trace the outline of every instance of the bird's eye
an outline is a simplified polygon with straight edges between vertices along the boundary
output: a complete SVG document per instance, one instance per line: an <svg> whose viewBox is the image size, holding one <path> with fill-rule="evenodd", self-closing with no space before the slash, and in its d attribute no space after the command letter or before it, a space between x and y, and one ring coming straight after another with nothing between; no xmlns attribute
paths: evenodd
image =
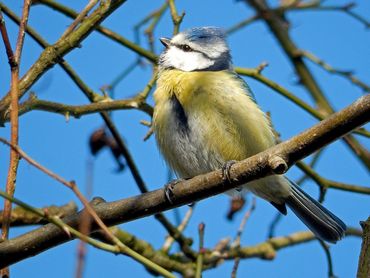
<svg viewBox="0 0 370 278"><path fill-rule="evenodd" d="M180 47L183 51L188 52L192 51L191 47L189 45L183 44L185 45L180 45Z"/></svg>

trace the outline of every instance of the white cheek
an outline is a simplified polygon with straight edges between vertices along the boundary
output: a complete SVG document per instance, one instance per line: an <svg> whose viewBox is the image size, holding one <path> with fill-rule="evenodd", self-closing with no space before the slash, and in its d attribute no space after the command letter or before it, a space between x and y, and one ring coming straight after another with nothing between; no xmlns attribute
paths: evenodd
<svg viewBox="0 0 370 278"><path fill-rule="evenodd" d="M210 67L215 63L213 61L205 57L199 52L185 52L181 50L176 47L172 47L167 50L166 57L166 64L180 70L184 71L188 71L201 70Z"/></svg>

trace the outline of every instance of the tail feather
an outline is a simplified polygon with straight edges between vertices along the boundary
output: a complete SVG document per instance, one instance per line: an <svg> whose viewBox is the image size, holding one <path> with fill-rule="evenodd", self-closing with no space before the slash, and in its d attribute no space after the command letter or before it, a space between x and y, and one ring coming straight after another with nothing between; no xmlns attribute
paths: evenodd
<svg viewBox="0 0 370 278"><path fill-rule="evenodd" d="M291 189L291 195L286 199L286 203L290 208L307 226L317 237L323 240L334 243L341 239L345 235L346 225L340 219L307 194L299 187L295 183L289 182L292 184Z"/></svg>

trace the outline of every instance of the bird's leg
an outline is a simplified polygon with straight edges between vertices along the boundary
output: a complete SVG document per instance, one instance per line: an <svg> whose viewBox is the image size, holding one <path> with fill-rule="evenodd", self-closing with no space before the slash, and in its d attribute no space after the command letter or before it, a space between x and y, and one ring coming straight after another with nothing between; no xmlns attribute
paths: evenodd
<svg viewBox="0 0 370 278"><path fill-rule="evenodd" d="M237 162L236 160L229 160L231 161L226 161L224 165L222 166L221 171L222 169L223 180L231 183L232 182L230 176L230 172L231 166ZM237 191L240 192L242 191L242 187L238 187L234 189Z"/></svg>
<svg viewBox="0 0 370 278"><path fill-rule="evenodd" d="M173 204L173 200L172 199L174 196L173 190L174 190L175 185L185 180L186 179L181 178L179 179L173 180L168 183L164 186L164 190L165 196L169 203L172 204Z"/></svg>

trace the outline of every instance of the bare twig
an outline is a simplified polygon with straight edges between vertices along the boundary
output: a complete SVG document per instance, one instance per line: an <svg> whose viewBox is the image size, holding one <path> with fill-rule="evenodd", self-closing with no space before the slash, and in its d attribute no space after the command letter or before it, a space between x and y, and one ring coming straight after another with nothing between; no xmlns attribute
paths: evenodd
<svg viewBox="0 0 370 278"><path fill-rule="evenodd" d="M8 56L11 71L10 106L11 135L11 143L17 146L18 142L19 133L18 110L19 80L19 66L22 52L25 33L25 29L27 25L31 1L32 0L24 0L21 19L20 22L14 57L14 61L5 25L3 22L2 14L0 19L1 31L6 49ZM10 160L6 183L6 192L11 196L13 196L15 191L15 185L19 160L19 156L17 152L11 149L10 152ZM5 200L4 205L4 210L2 228L2 239L7 239L9 233L10 215L12 206L10 200ZM9 267L4 269L0 270L0 275L3 277L10 277Z"/></svg>
<svg viewBox="0 0 370 278"><path fill-rule="evenodd" d="M258 15L254 15L234 25L226 30L226 32L229 36L230 35L235 32L241 29L254 22L260 18Z"/></svg>
<svg viewBox="0 0 370 278"><path fill-rule="evenodd" d="M235 67L236 72L241 75L250 77L262 83L278 93L304 110L311 114L314 117L319 120L323 120L327 117L322 113L307 103L285 88L274 81L266 77L259 72L259 66L255 68L247 68ZM362 135L370 139L370 134L368 131L361 129L357 129L354 133Z"/></svg>
<svg viewBox="0 0 370 278"><path fill-rule="evenodd" d="M318 240L325 253L327 259L328 265L328 278L334 278L336 277L333 270L333 266L332 257L330 251L330 246L326 244L326 243L319 239L320 240Z"/></svg>
<svg viewBox="0 0 370 278"><path fill-rule="evenodd" d="M64 32L59 39L60 40L64 39L64 38L72 32L77 26L86 16L90 11L97 3L100 0L90 0L88 4L85 7L78 15L72 23Z"/></svg>
<svg viewBox="0 0 370 278"><path fill-rule="evenodd" d="M199 240L199 249L197 258L196 263L196 272L195 277L197 278L201 278L202 276L203 263L203 259L205 251L204 246L204 239L205 225L204 223L200 223L198 226Z"/></svg>
<svg viewBox="0 0 370 278"><path fill-rule="evenodd" d="M87 250L85 241L80 241L77 248L77 264L75 278L82 278L86 259L86 254ZM94 164L93 160L89 159L86 164L86 197L90 199L92 195L93 185ZM83 234L89 236L91 229L91 216L85 209L82 213L80 225L78 230Z"/></svg>
<svg viewBox="0 0 370 278"><path fill-rule="evenodd" d="M356 193L364 194L369 195L370 193L370 187L348 184L334 181L324 178L316 172L313 168L301 161L296 164L298 168L302 170L305 174L314 180L320 187L325 189L330 188L346 191Z"/></svg>
<svg viewBox="0 0 370 278"><path fill-rule="evenodd" d="M327 71L331 73L336 74L345 78L351 82L355 85L359 87L365 92L370 92L370 86L368 85L364 82L355 77L351 71L345 71L336 69L321 59L314 55L314 54L307 51L301 51L300 54L314 63L320 66Z"/></svg>
<svg viewBox="0 0 370 278"><path fill-rule="evenodd" d="M142 56L152 62L156 62L157 58L155 54L141 47L137 44L123 37L117 33L101 25L96 27L96 31L118 43L128 48ZM36 2L47 6L71 18L76 18L78 15L78 13L72 9L57 2L53 0L39 0Z"/></svg>
<svg viewBox="0 0 370 278"><path fill-rule="evenodd" d="M166 11L169 5L169 3L168 2L164 2L160 8L153 13L152 14L152 21L150 25L146 28L144 32L147 36L150 50L154 53L155 52L154 45L154 30L158 24L160 20Z"/></svg>
<svg viewBox="0 0 370 278"><path fill-rule="evenodd" d="M194 210L195 204L191 206L190 206L183 219L179 226L178 225L177 230L181 233L184 231L190 220ZM169 235L168 236L161 249L164 253L168 253L174 241L174 238Z"/></svg>
<svg viewBox="0 0 370 278"><path fill-rule="evenodd" d="M173 0L167 0L169 5L172 19L174 27L173 34L174 35L175 35L179 32L180 26L181 23L185 15L185 11L184 13L183 11L181 15L179 15L176 8L175 1Z"/></svg>
<svg viewBox="0 0 370 278"><path fill-rule="evenodd" d="M252 202L251 206L246 212L242 220L238 229L236 237L232 245L235 248L240 248L241 244L241 237L244 230L246 224L251 215L255 209L256 205L256 199L254 196ZM236 257L234 261L234 264L231 275L232 278L236 278L236 275L240 260L240 257Z"/></svg>
<svg viewBox="0 0 370 278"><path fill-rule="evenodd" d="M138 97L136 97L129 99L115 100L107 99L103 101L98 102L94 102L90 104L82 105L71 105L38 99L35 94L30 94L29 98L19 106L19 115L22 115L26 113L34 110L50 112L60 114L64 116L68 115L76 118L80 118L82 116L100 112L118 110L132 109L136 109L142 111L151 116L153 112L153 108L142 99ZM5 115L4 121L9 120L9 116Z"/></svg>

